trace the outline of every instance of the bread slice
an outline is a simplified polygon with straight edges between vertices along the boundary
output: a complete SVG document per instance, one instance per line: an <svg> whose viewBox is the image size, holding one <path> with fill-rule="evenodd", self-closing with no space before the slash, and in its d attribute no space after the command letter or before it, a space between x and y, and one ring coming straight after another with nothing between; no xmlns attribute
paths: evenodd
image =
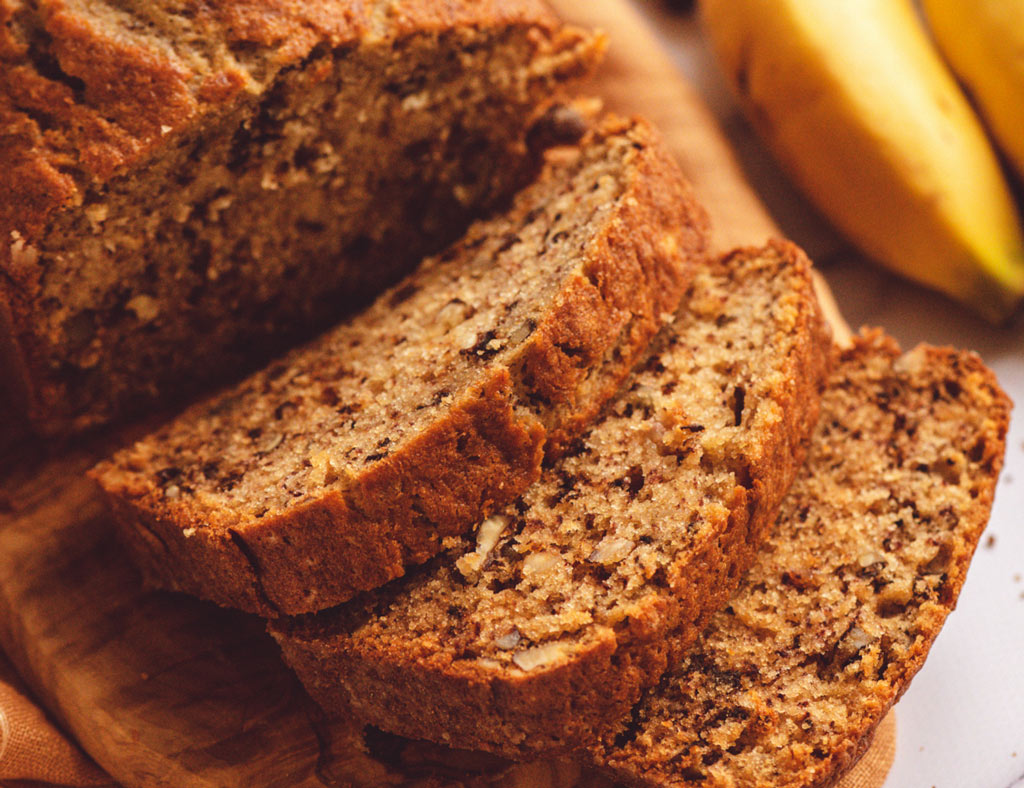
<svg viewBox="0 0 1024 788"><path fill-rule="evenodd" d="M448 540L448 551L425 568L346 607L271 628L287 659L314 698L329 710L350 707L370 723L397 734L520 758L579 747L623 716L700 632L708 613L723 604L736 587L802 461L831 354L831 341L814 295L809 262L793 245L779 243L730 254L699 272L677 316L606 415L514 505L482 522L475 535Z"/></svg>
<svg viewBox="0 0 1024 788"><path fill-rule="evenodd" d="M724 610L716 614L699 644L592 754L593 762L619 781L652 788L699 786L703 788L805 788L832 785L869 745L874 729L908 685L957 600L972 555L988 519L1004 451L1011 403L976 355L922 346L901 359L895 343L878 333L868 333L846 352L822 401L822 415L806 465L783 504L776 528L743 584Z"/></svg>
<svg viewBox="0 0 1024 788"><path fill-rule="evenodd" d="M0 2L0 172L0 330L0 357L11 356L0 383L15 385L37 428L48 433L88 427L161 398L175 397L281 352L300 335L309 338L462 234L471 219L502 203L537 170L526 144L552 138L530 130L548 105L596 64L604 38L561 25L543 0L425 2L421 0L326 0L314 3L244 0L192 3L152 0L114 3Z"/></svg>
<svg viewBox="0 0 1024 788"><path fill-rule="evenodd" d="M765 785L799 788L834 785L869 744L875 726L922 662L942 620L954 605L971 554L987 521L1003 456L1010 404L992 376L972 354L922 347L902 360L893 341L875 331L859 338L842 359L822 399L822 416L806 462L783 505L775 529L727 611L719 613L680 669L667 676L589 758L598 771L581 772L565 759L512 765L488 756L397 737L341 716L330 736L343 783L357 788L410 783L450 787L593 788L623 785L753 788ZM933 598L887 620L883 635L859 650L831 646L850 639L849 617L858 607L870 611L886 589L910 576L931 586ZM960 484L949 484L942 468L959 453L966 457ZM937 545L953 544L943 575L930 566ZM879 667L884 644L887 662L881 681L864 678ZM862 557L875 550L885 554L885 568ZM814 704L781 702L814 692ZM938 484L914 465L930 466ZM811 647L789 646L797 635ZM935 511L943 512L938 530L931 519ZM905 513L884 510L895 505Z"/></svg>
<svg viewBox="0 0 1024 788"><path fill-rule="evenodd" d="M374 588L440 551L442 539L469 530L482 518L511 501L538 477L545 446L553 454L594 417L620 384L684 292L706 244L707 222L673 160L645 122L608 120L577 149L560 151L505 215L475 225L461 241L381 297L370 309L238 385L195 407L167 426L97 467L95 475L109 495L131 549L153 583L265 615L313 611L342 602L361 590Z"/></svg>

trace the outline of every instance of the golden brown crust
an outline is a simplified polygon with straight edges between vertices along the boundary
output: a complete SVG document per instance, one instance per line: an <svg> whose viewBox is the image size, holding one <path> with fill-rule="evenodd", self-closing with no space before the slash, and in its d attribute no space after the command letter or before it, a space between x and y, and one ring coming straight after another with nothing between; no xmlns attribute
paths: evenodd
<svg viewBox="0 0 1024 788"><path fill-rule="evenodd" d="M627 176L621 199L593 230L594 244L588 241L580 271L573 273L524 345L533 377L522 374L523 365L491 369L445 416L385 459L368 466L343 488L264 520L214 507L176 510L168 504L146 456L126 457L99 466L95 474L111 497L127 540L146 576L159 586L186 591L223 604L270 616L320 610L380 584L440 551L443 537L466 531L496 508L510 502L538 477L544 440L562 424L578 430L613 392L659 327L664 304L675 306L704 253L707 221L675 164L666 158L654 133L643 122L608 120L595 133L595 140L626 138L631 146L623 174ZM586 389L587 371L611 354L617 362L601 372L601 386ZM587 317L571 325L574 345L566 344L563 326L583 304ZM561 369L566 379L557 390L547 384L549 368ZM534 413L558 412L545 426ZM618 233L623 242L612 245L606 238Z"/></svg>
<svg viewBox="0 0 1024 788"><path fill-rule="evenodd" d="M612 133L617 122L622 129L631 128L634 143L650 153L638 161L629 182L630 199L623 200L621 209L596 239L584 279L577 280L523 358L521 375L528 397L552 403L547 451L550 459L556 459L565 449L567 443L594 419L603 403L613 395L666 317L675 311L681 294L679 272L660 262L681 252L688 256L705 252L710 231L709 218L688 187L681 190L676 180L664 176L678 167L656 131L646 123L619 121L605 127ZM635 227L679 227L677 235L636 234Z"/></svg>
<svg viewBox="0 0 1024 788"><path fill-rule="evenodd" d="M0 367L9 377L8 383L0 388L0 399L8 404L12 413L23 413L28 406L30 394L25 384L27 373L15 339L13 323L9 306L2 293L0 293ZM4 420L13 423L13 418Z"/></svg>
<svg viewBox="0 0 1024 788"><path fill-rule="evenodd" d="M365 3L352 0L244 0L194 5L188 16L197 41L223 45L225 51L197 60L175 50L175 42L107 21L60 0L31 3L3 0L0 4L0 74L0 164L5 165L7 189L0 196L0 237L6 238L13 229L34 238L57 210L80 204L86 192L154 155L174 140L262 88L278 71L306 57L319 43L334 47L356 44L364 37L395 38L418 32L438 32L463 26L525 24L552 31L559 23L542 0L437 3L409 0L393 3ZM13 22L20 22L31 41L15 35Z"/></svg>
<svg viewBox="0 0 1024 788"><path fill-rule="evenodd" d="M406 565L422 562L439 550L439 541L468 517L504 504L537 478L542 456L544 432L537 420L515 416L512 408L510 379L506 370L499 370L452 407L445 419L410 443L405 449L376 464L343 494L334 491L285 515L223 530L185 528L160 508L133 506L119 490L107 496L123 535L149 582L158 587L189 592L225 605L268 615L295 609L318 608L363 589L371 589L404 572ZM466 456L477 458L471 467L465 464Z"/></svg>
<svg viewBox="0 0 1024 788"><path fill-rule="evenodd" d="M446 646L453 633L405 637L397 621L378 640L375 629L362 628L362 605L349 622L330 613L295 623L279 622L271 627L289 661L316 700L327 709L344 708L349 702L372 724L407 737L448 742L519 759L572 750L596 738L628 710L702 630L709 616L727 599L752 561L806 452L807 440L818 415L818 401L833 357L831 337L814 296L808 260L791 244L773 243L768 250L740 250L717 263L723 269L747 264L744 258L770 258L764 278L785 282L783 316L769 344L790 348L764 393L759 393L758 413L771 410L772 417L758 422L757 448L734 469L736 481L696 544L666 567L666 581L672 593L652 593L629 607L628 618L615 627L594 625L572 642L572 651L556 664L536 670L497 666L455 652ZM408 604L383 597L379 615ZM366 605L371 622L378 612L371 600ZM584 510L565 513L568 518L582 518ZM522 516L531 523L531 509ZM424 606L436 597L431 591Z"/></svg>
<svg viewBox="0 0 1024 788"><path fill-rule="evenodd" d="M844 353L825 399L811 458L784 504L777 531L728 608L714 617L700 644L633 712L632 721L593 753L594 763L616 779L647 788L771 784L780 788L828 788L835 785L869 746L875 729L921 667L945 619L955 606L968 565L988 519L1003 458L1011 404L989 369L972 353L922 346L902 358L895 341L874 330L862 333ZM807 608L821 612L802 619Z"/></svg>

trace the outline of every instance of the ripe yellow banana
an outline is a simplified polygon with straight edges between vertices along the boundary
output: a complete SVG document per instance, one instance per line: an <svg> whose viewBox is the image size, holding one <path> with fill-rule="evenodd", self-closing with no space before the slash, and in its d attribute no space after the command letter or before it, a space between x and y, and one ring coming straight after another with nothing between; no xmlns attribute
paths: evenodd
<svg viewBox="0 0 1024 788"><path fill-rule="evenodd" d="M703 0L704 23L724 71L764 138L801 186L834 223L871 256L898 271L968 303L994 321L1007 317L1024 295L1024 240L1013 200L994 153L978 121L929 39L909 0Z"/></svg>
<svg viewBox="0 0 1024 788"><path fill-rule="evenodd" d="M954 70L973 96L994 137L1020 175L1024 179L1024 0L925 0L923 4L928 20L939 46Z"/></svg>

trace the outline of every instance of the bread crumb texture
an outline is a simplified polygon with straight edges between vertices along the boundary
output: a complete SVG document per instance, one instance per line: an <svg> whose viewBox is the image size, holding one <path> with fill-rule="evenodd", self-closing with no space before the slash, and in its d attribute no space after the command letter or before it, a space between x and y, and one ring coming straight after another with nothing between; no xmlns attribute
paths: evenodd
<svg viewBox="0 0 1024 788"><path fill-rule="evenodd" d="M713 620L696 648L647 696L591 756L596 765L615 777L634 785L808 788L833 784L870 743L872 732L918 670L945 619L954 606L972 556L988 518L1004 453L1010 403L976 355L923 346L901 358L895 344L878 333L867 333L845 355L823 399L822 414L805 467L784 502L776 527L739 591Z"/></svg>
<svg viewBox="0 0 1024 788"><path fill-rule="evenodd" d="M39 430L52 433L85 428L158 401L186 395L309 338L461 234L472 219L494 208L535 173L535 157L527 148L528 131L547 106L594 66L604 46L602 37L561 26L541 0L489 2L227 0L215 3L0 0L0 163L5 187L0 194L0 325L8 321L9 380Z"/></svg>
<svg viewBox="0 0 1024 788"><path fill-rule="evenodd" d="M317 610L379 585L442 550L442 539L464 532L513 499L538 477L542 457L559 453L612 396L681 297L706 246L707 221L671 158L646 123L611 119L600 126L580 147L561 150L505 214L474 226L463 239L380 297L368 310L205 403L98 467L95 475L110 494L128 543L153 582L269 615Z"/></svg>
<svg viewBox="0 0 1024 788"><path fill-rule="evenodd" d="M831 355L831 341L819 312L806 259L790 244L738 252L705 267L697 276L678 313L599 422L580 437L516 503L483 521L474 534L447 539L445 553L408 577L339 610L279 625L272 630L313 697L330 710L350 706L370 723L399 734L518 758L576 748L594 739L624 714L698 635L711 611L724 604L750 562L803 458Z"/></svg>
<svg viewBox="0 0 1024 788"><path fill-rule="evenodd" d="M915 602L905 615L892 616L880 638L855 637L838 650L855 608L875 608L874 580L911 572L918 561L932 562L928 536L914 537L922 517L951 505L960 522L934 530L959 544L950 554L950 568L968 554L987 516L1002 457L1010 405L987 370L971 355L922 346L905 365L892 341L876 333L861 338L833 375L822 402L822 418L806 464L785 503L773 536L728 610L718 615L677 673L667 676L590 757L604 773L581 769L570 759L514 764L494 757L404 738L358 723L353 714L342 714L332 734L332 749L338 756L330 768L343 784L371 788L406 784L434 788L524 788L536 786L710 786L807 788L834 785L870 741L874 725L914 672L938 626ZM904 466L958 449L966 450L968 461L954 501L945 478L930 479ZM864 549L885 551L884 541L895 531L903 549L908 535L920 544L904 557L887 554L885 569L864 571L858 559ZM898 489L909 510L908 519L882 513L877 501ZM915 427L938 412L965 426ZM856 601L848 601L843 586L850 581L871 583ZM919 494L937 488L929 511L914 513ZM863 482L862 492L835 493L851 477ZM877 658L886 636L891 660L883 667ZM813 646L796 654L791 643L797 637ZM737 603L757 617L741 623ZM791 570L812 566L802 583ZM945 587L941 573L919 572ZM853 446L857 458L841 459L846 446ZM866 441L865 426L882 430ZM846 579L830 579L838 566ZM915 374L922 364L932 371Z"/></svg>

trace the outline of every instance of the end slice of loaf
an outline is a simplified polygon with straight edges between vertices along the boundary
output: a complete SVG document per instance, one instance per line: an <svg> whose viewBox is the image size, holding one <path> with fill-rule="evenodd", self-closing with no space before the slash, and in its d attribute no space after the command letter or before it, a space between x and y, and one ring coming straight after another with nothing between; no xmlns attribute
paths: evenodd
<svg viewBox="0 0 1024 788"><path fill-rule="evenodd" d="M684 293L705 247L708 223L675 163L645 122L608 120L573 151L561 150L503 216L475 225L461 241L381 297L371 308L240 384L192 408L175 421L97 467L94 474L108 494L131 549L152 583L266 615L314 611L342 602L361 590L374 588L441 551L443 538L464 532L518 495L538 477L545 446L554 454L593 417L618 387Z"/></svg>
<svg viewBox="0 0 1024 788"><path fill-rule="evenodd" d="M426 2L422 0L325 0L317 3L240 0L194 3L151 0L126 3L0 3L0 172L0 360L6 360L0 386L11 385L39 431L53 433L89 427L239 373L316 334L462 234L471 220L501 205L536 172L533 123L567 86L591 70L603 48L603 38L559 24L544 0Z"/></svg>
<svg viewBox="0 0 1024 788"><path fill-rule="evenodd" d="M869 745L873 731L919 669L961 589L973 551L987 522L1003 457L1011 403L976 355L923 346L901 358L894 342L870 332L847 351L822 401L822 417L805 467L784 502L776 528L742 586L723 611L716 614L699 644L591 755L596 764L617 779L647 787L751 788L768 785L789 788L832 785Z"/></svg>
<svg viewBox="0 0 1024 788"><path fill-rule="evenodd" d="M624 714L698 635L711 612L724 604L749 564L804 456L831 354L831 341L814 295L809 262L795 247L782 243L733 253L699 272L678 314L610 410L515 505L483 522L474 536L450 539L446 554L400 581L337 610L271 627L286 657L315 699L328 709L351 708L370 723L397 734L520 758L576 748L595 738Z"/></svg>

